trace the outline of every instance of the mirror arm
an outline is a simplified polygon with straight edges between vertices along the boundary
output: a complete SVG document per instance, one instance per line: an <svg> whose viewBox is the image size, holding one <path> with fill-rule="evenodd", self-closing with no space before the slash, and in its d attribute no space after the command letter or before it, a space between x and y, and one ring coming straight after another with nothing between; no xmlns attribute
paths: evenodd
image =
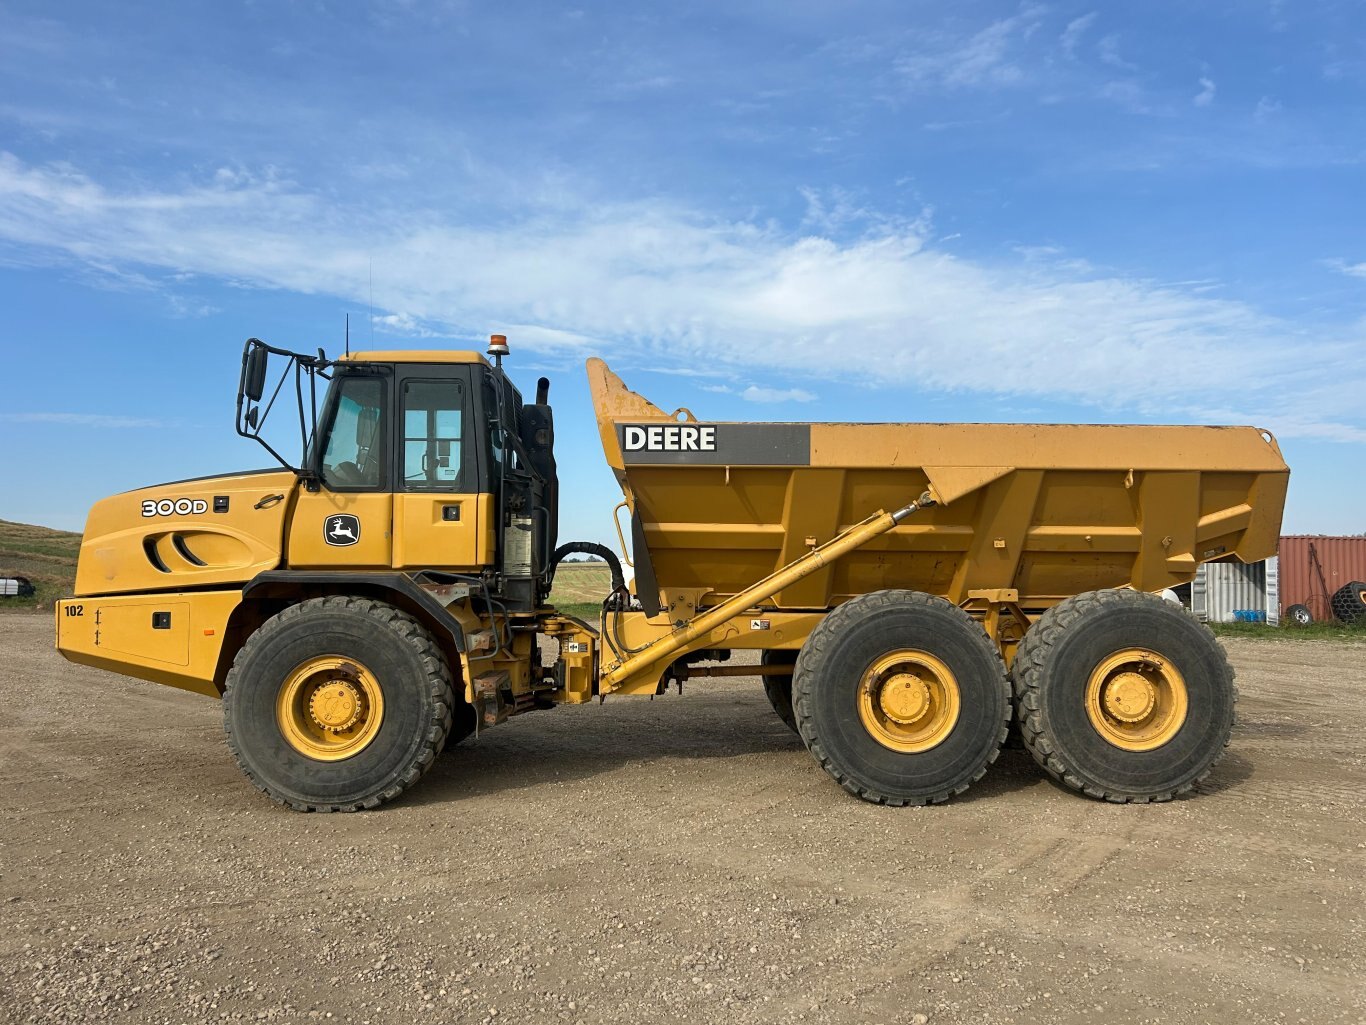
<svg viewBox="0 0 1366 1025"><path fill-rule="evenodd" d="M324 370L332 365L321 348L315 357L273 347L254 337L248 339L244 346L235 413L235 427L238 435L257 441L285 468L296 474L312 492L318 489L320 477L314 456L310 454L310 441L316 433L317 419L316 375L322 373L325 379L331 378ZM293 366L295 373L295 388L304 465L294 466L262 437L260 432L287 380L290 367L286 366L264 407L260 403L262 389L266 354L285 356ZM305 415L302 375L306 372L309 377L310 411ZM250 372L259 366L259 373Z"/></svg>
<svg viewBox="0 0 1366 1025"><path fill-rule="evenodd" d="M295 367L295 386L299 425L301 436L301 453L306 452L309 440L305 415L302 382L302 376L304 372L302 365L296 362Z"/></svg>

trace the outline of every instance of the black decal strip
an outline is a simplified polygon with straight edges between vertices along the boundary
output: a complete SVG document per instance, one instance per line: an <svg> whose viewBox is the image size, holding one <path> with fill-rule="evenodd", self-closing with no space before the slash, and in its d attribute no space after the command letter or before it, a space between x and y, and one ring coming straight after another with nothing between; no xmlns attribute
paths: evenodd
<svg viewBox="0 0 1366 1025"><path fill-rule="evenodd" d="M625 464L633 465L810 465L810 424L760 424L738 423L706 424L668 422L616 423L617 436Z"/></svg>

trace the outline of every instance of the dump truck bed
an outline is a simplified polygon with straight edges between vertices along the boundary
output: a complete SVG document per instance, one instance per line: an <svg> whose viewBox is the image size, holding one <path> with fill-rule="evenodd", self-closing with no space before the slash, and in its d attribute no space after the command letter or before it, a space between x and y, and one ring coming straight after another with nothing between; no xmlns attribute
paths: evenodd
<svg viewBox="0 0 1366 1025"><path fill-rule="evenodd" d="M1151 592L1192 580L1200 562L1233 557L1249 563L1275 554L1289 471L1271 434L1253 427L982 424L729 423L698 422L687 409L668 414L629 390L600 360L589 360L588 370L604 451L630 505L638 590L646 604L656 588L706 590L705 605L733 594L878 509L893 509L927 489L939 504L773 597L778 609L826 609L858 594L889 588L922 590L961 604L975 591L1015 589L1024 608L1041 609L1082 591L1127 586Z"/></svg>

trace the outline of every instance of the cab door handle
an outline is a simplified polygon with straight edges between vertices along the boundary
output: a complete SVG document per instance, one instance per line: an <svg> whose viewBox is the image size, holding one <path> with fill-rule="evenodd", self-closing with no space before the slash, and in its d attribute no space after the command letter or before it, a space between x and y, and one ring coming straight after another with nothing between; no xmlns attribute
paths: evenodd
<svg viewBox="0 0 1366 1025"><path fill-rule="evenodd" d="M442 520L445 522L458 522L461 518L461 508L460 504L446 504L442 506Z"/></svg>

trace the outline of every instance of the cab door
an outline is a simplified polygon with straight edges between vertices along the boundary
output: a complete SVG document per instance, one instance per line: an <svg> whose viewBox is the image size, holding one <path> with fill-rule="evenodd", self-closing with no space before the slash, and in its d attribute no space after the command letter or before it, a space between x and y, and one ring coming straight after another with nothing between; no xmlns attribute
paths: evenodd
<svg viewBox="0 0 1366 1025"><path fill-rule="evenodd" d="M393 499L393 531L392 568L405 570L430 569L471 572L491 559L494 515L492 497L480 488L480 452L470 365L400 366L396 384L398 408L395 461L398 470Z"/></svg>
<svg viewBox="0 0 1366 1025"><path fill-rule="evenodd" d="M323 447L317 466L320 481L317 490L299 487L289 530L288 565L297 569L384 569L392 564L392 434L390 423L393 381L386 374L349 372L337 374L317 433Z"/></svg>

